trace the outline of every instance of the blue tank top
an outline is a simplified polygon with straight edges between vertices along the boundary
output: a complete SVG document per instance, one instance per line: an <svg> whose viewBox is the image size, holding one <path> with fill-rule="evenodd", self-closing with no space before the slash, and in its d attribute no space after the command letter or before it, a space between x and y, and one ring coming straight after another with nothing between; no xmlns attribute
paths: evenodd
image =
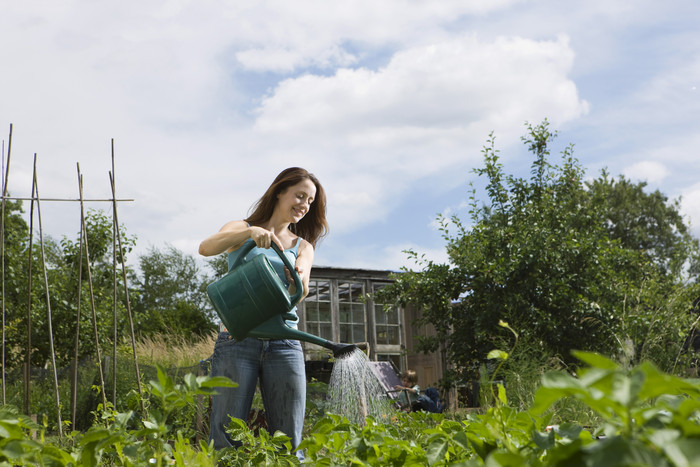
<svg viewBox="0 0 700 467"><path fill-rule="evenodd" d="M247 262L256 256L263 254L268 257L272 266L286 287L290 285L287 279L284 271L285 267L281 259L275 251L271 248L267 249L254 246L245 257L243 262ZM284 250L284 254L286 255L292 265L295 265L298 254L297 251L302 238L299 237L292 248ZM230 272L232 265L236 262L243 245L249 242L253 242L253 239L249 239L240 247L228 254L228 267ZM298 327L298 318L297 309L295 306L290 312L297 316L297 320L286 320L286 324L295 329Z"/></svg>

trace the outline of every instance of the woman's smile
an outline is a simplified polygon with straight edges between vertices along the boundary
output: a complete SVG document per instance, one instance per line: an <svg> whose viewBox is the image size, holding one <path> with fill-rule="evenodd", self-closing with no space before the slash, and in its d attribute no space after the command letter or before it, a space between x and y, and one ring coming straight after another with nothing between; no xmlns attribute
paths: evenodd
<svg viewBox="0 0 700 467"><path fill-rule="evenodd" d="M278 207L282 209L289 209L292 220L295 223L300 221L308 212L316 194L316 186L309 180L305 180L288 188L278 195Z"/></svg>

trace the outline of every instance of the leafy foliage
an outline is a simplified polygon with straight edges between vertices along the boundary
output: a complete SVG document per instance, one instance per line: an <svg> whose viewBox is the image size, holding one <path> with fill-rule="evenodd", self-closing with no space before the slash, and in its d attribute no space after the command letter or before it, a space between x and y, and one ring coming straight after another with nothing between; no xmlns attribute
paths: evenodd
<svg viewBox="0 0 700 467"><path fill-rule="evenodd" d="M199 337L210 334L215 328L211 314L211 309L205 291L208 278L201 273L195 259L170 246L163 251L152 247L148 253L140 257L141 280L139 282L139 293L136 307L138 328L143 335L152 335L165 332L190 337Z"/></svg>
<svg viewBox="0 0 700 467"><path fill-rule="evenodd" d="M300 445L312 465L471 466L522 465L545 466L696 465L700 457L700 382L668 375L647 362L629 369L596 353L576 352L584 367L577 376L562 371L549 373L544 377L531 410L523 411L510 407L504 386L497 385L495 404L484 413L455 414L397 413L389 420L368 419L362 426L348 422L342 415L326 414L317 420ZM148 384L146 417L132 411L118 412L108 409L97 411L94 425L84 433L75 432L62 441L47 438L45 428L10 407L0 407L0 465L109 465L122 466L145 465L211 466L216 465L296 465L299 461L289 450L289 438L281 433L270 434L261 429L256 437L241 420L232 420L228 432L242 445L215 452L210 443L193 441L195 434L187 430L192 421L186 415L198 396L211 394L215 387L233 385L224 378L186 376L181 383L176 383L160 369L157 378ZM558 420L557 404L573 397L596 412L602 422L596 427L582 426L574 420ZM508 361L509 353L499 351L491 354L502 361Z"/></svg>
<svg viewBox="0 0 700 467"><path fill-rule="evenodd" d="M420 322L435 327L436 335L421 339L421 350L428 352L442 349L455 369L445 381L475 379L485 354L504 343L505 336L497 330L500 319L518 324L524 348L569 365L575 363L571 349L592 350L612 355L620 353L626 341L632 342L628 360L641 357L658 359L668 370L674 366L686 333L691 329L690 302L700 294L697 284L686 282L698 264L698 242L689 235L675 204L668 204L661 193L646 194L643 184L635 185L625 179L611 180L605 173L593 182L586 182L584 170L573 156L572 145L562 151L560 164L550 163L550 145L555 137L546 121L536 126L528 125L528 134L522 139L533 157L529 179L506 174L492 135L483 151L484 166L474 171L485 180L486 202L480 202L472 186L469 201L469 221L465 223L459 217L439 218L450 263L437 264L412 251L407 252L421 268L395 275L396 282L380 292L380 301L419 307L422 313Z"/></svg>
<svg viewBox="0 0 700 467"><path fill-rule="evenodd" d="M214 330L211 308L206 300L205 285L211 280L200 269L193 258L172 247L161 250L154 248L140 257L140 275L125 261L135 245L135 238L127 235L121 226L122 249L113 254L113 220L102 211L88 210L85 217L87 245L81 241L79 233L75 239L64 237L58 242L47 236L43 238L49 288L47 297L43 276L43 260L37 238L33 238L32 259L32 287L29 295L29 227L21 216L22 208L19 202L7 202L5 218L5 291L7 368L16 368L25 357L27 337L27 309L31 304L31 366L42 366L51 359L48 333L48 303L51 307L54 348L57 365L62 368L72 363L77 345L79 359L96 356L95 326L103 355L116 339L118 343L127 339L130 328L126 311L126 294L123 283L121 265L124 258L135 329L144 337L164 332L189 338L209 334Z"/></svg>
<svg viewBox="0 0 700 467"><path fill-rule="evenodd" d="M191 409L196 403L196 397L212 395L216 387L235 387L235 383L223 377L197 377L191 374L185 376L182 383L177 383L159 368L157 379L150 382L145 397L148 410L144 417L132 411L118 412L109 407L101 407L95 412L95 424L84 432L74 432L57 444L46 439L46 426L39 425L10 406L0 406L0 465L34 466L41 465L69 466L73 465L88 466L115 465L128 466L145 465L216 466L216 456L211 444L203 441L193 443L195 435L189 428L193 422ZM39 433L39 439L35 439L35 433Z"/></svg>
<svg viewBox="0 0 700 467"><path fill-rule="evenodd" d="M29 227L22 217L23 210L20 202L6 200L5 210L2 251L2 259L4 270L4 308L6 313L4 327L6 343L6 364L11 367L17 364L23 358L20 351L22 340L19 336L26 336L26 324L23 318L26 314L27 300L26 292L27 282L26 250L28 245L28 235Z"/></svg>

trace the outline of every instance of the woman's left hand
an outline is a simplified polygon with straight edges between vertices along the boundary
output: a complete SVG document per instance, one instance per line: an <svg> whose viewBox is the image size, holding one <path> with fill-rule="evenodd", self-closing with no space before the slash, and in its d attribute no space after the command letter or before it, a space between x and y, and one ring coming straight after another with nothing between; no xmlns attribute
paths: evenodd
<svg viewBox="0 0 700 467"><path fill-rule="evenodd" d="M288 290L290 294L292 294L296 293L296 284L289 270L285 266L285 275L288 282L290 284ZM295 269L297 273L301 278L302 276L303 270L298 266L296 266Z"/></svg>

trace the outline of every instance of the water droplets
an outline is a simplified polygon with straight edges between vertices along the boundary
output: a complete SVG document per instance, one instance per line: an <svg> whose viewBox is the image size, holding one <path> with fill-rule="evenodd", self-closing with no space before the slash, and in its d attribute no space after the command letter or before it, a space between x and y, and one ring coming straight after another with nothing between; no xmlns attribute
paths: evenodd
<svg viewBox="0 0 700 467"><path fill-rule="evenodd" d="M345 416L351 422L364 426L366 416L371 416L378 420L391 420L394 410L391 403L379 381L372 371L368 363L369 359L363 351L357 349L336 359L330 379L327 410L328 412Z"/></svg>

